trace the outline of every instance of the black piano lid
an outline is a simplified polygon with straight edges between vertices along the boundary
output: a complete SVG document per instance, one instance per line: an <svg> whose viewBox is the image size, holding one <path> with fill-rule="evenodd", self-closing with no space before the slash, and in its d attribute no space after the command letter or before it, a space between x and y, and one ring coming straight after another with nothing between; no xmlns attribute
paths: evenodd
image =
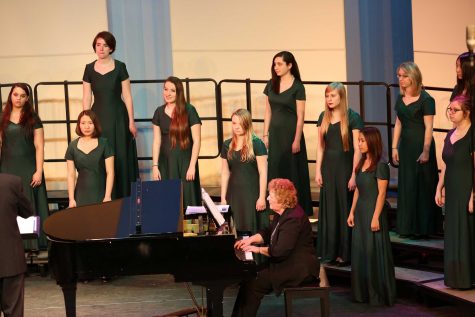
<svg viewBox="0 0 475 317"><path fill-rule="evenodd" d="M133 182L131 196L109 202L78 207L64 210L55 213L46 219L43 229L48 237L53 240L68 241L83 241L124 238L132 236L146 236L171 235L182 232L183 217L182 208L182 187L180 179L179 180L141 182L138 195L137 184ZM140 226L141 232L136 231L137 219L141 221Z"/></svg>

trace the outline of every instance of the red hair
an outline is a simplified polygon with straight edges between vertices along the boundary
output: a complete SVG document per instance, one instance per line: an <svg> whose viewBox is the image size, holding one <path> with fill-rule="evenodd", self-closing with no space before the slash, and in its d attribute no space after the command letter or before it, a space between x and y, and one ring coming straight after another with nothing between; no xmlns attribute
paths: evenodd
<svg viewBox="0 0 475 317"><path fill-rule="evenodd" d="M182 83L180 79L173 76L171 76L166 79L165 83L168 82L172 83L176 89L176 99L175 103L176 105L172 117L169 130L170 135L171 147L174 148L178 144L182 149L186 149L190 144L190 136L188 119L188 115L185 108L186 104L184 93L184 88Z"/></svg>
<svg viewBox="0 0 475 317"><path fill-rule="evenodd" d="M290 180L281 178L277 178L271 180L268 185L269 192L274 192L277 201L285 208L294 208L297 204L298 201L297 196L297 191L294 185Z"/></svg>

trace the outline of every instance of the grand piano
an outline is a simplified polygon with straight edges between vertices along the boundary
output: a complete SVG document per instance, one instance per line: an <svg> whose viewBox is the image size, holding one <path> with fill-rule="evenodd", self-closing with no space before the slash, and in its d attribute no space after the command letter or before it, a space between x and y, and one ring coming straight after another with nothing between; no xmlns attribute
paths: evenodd
<svg viewBox="0 0 475 317"><path fill-rule="evenodd" d="M239 259L234 250L235 235L230 234L184 237L182 227L183 219L180 203L177 211L176 202L181 202L181 184L173 181L139 182L132 187L131 197L100 204L68 209L56 213L47 218L44 224L44 230L50 242L49 263L53 275L63 292L67 317L76 317L76 289L78 280L100 278L104 276L159 274L172 274L176 282L189 282L206 287L207 307L207 316L223 316L223 291L228 285L256 275L256 265L254 261Z"/></svg>

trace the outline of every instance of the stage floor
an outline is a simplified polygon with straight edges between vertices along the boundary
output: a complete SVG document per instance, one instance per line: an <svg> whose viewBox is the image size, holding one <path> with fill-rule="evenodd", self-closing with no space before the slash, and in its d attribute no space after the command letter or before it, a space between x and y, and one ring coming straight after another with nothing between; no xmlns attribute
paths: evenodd
<svg viewBox="0 0 475 317"><path fill-rule="evenodd" d="M133 317L149 317L170 312L191 306L191 301L183 284L175 284L171 275L150 275L146 276L137 276L119 277L106 283L99 280L78 284L77 301L77 317L92 316L118 317L122 316ZM428 307L407 298L398 298L396 305L392 307L373 307L366 304L358 304L351 301L349 285L333 285L331 295L331 316L341 317L358 316L410 316L427 317L432 316L445 317L474 316L473 310L463 306L455 306L447 305L436 307ZM62 292L50 277L31 276L26 278L25 297L25 317L63 317L65 313ZM283 297L268 295L263 300L258 316L265 317L277 317L284 316L284 308ZM317 301L304 299L297 302L295 309L295 315L300 317L319 316L319 306ZM226 289L224 299L224 316L230 315L237 291L237 286ZM201 298L201 288L193 287L196 297Z"/></svg>
<svg viewBox="0 0 475 317"><path fill-rule="evenodd" d="M394 243L404 244L407 246L411 246L421 248L421 247L429 249L431 249L442 252L444 248L444 242L443 238L422 239L418 239L400 238L398 234L393 231L389 231L391 242Z"/></svg>

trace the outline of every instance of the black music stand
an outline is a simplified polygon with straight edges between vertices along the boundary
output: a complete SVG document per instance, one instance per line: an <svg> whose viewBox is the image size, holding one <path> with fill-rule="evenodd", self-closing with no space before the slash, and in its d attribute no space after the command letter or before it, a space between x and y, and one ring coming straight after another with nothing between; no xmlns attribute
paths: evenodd
<svg viewBox="0 0 475 317"><path fill-rule="evenodd" d="M124 199L122 206L122 210L129 209L130 213L122 211L117 230L117 237L124 237L146 235L155 235L183 233L182 189L182 185L181 180L143 181L138 181L131 184L131 196Z"/></svg>

